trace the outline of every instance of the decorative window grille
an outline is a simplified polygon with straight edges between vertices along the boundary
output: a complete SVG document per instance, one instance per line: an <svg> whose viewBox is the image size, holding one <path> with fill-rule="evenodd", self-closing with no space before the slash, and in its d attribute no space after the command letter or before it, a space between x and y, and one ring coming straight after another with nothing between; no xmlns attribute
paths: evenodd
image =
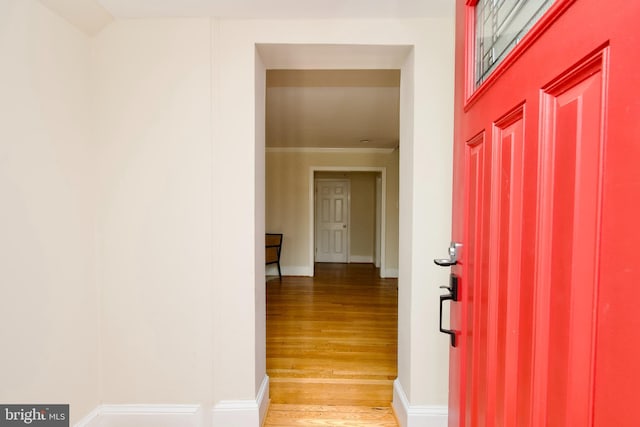
<svg viewBox="0 0 640 427"><path fill-rule="evenodd" d="M476 69L475 84L477 88L517 44L528 31L549 8L555 0L480 0L476 6Z"/></svg>

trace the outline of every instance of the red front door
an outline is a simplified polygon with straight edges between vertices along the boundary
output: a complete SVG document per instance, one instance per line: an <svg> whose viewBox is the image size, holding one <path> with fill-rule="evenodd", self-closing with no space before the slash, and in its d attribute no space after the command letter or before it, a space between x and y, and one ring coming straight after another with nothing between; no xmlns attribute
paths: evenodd
<svg viewBox="0 0 640 427"><path fill-rule="evenodd" d="M484 81L477 85L475 33L477 0L457 0L456 63L456 106L453 240L463 244L459 262L451 270L459 279L459 301L451 304L451 328L457 331L457 346L451 348L449 427L575 427L592 426L607 427L640 426L640 270L639 265L640 221L640 0L557 0ZM518 2L494 0L494 4Z"/></svg>

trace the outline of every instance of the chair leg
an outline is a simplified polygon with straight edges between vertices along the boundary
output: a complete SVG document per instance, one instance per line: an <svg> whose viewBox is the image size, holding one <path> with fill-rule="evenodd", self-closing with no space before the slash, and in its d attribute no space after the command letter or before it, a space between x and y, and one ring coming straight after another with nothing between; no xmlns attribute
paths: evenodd
<svg viewBox="0 0 640 427"><path fill-rule="evenodd" d="M281 269L279 261L278 260L277 266L280 280L282 278Z"/></svg>

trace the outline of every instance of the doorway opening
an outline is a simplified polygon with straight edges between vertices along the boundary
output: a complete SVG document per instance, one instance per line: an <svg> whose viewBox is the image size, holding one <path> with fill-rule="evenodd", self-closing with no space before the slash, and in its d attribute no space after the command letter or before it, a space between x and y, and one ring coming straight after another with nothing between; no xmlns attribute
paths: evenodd
<svg viewBox="0 0 640 427"><path fill-rule="evenodd" d="M338 275L341 280L354 274L359 277L373 272L375 276L367 276L368 288L358 283L353 288L375 296L378 290L389 293L391 304L386 338L391 340L386 346L392 356L391 371L374 368L370 375L382 375L386 377L359 381L370 390L373 385L380 393L375 407L383 404L390 408L397 369L398 328L397 321L398 304L397 290L399 239L399 175L400 117L404 117L407 130L412 126L413 103L410 97L405 98L401 108L400 94L402 84L407 94L412 92L412 48L408 46L335 46L261 45L256 49L260 58L256 67L256 113L257 123L256 142L265 141L265 232L283 232L282 267L284 279L267 283L267 308L266 364L271 386L272 403L281 403L282 396L303 397L305 393L290 387L304 383L322 384L315 393L321 398L328 396L318 391L330 387L343 388L355 378L335 377L335 373L344 373L339 364L324 367L324 372L314 371L313 376L306 378L297 372L291 373L293 357L272 357L280 351L269 346L276 341L292 352L297 339L313 342L312 330L300 329L296 339L279 335L278 323L293 316L297 322L316 311L319 306L291 307L277 306L277 294L284 291L303 292L296 298L286 297L285 301L307 302L322 299L312 292L325 289L321 295L335 299L327 306L336 308L354 302L353 311L358 312L366 303L358 307L353 294L342 295L350 287L331 281ZM372 263L339 265L327 263L320 266L321 274L316 274L315 261L316 232L315 221L315 178L330 173L368 173L372 178L375 203L370 205L373 222L369 236L374 243L371 254L353 254L364 257ZM362 132L348 140L322 133L343 122L347 132L354 121L340 121L341 117L334 109L322 109L324 122L316 124L305 115L295 115L309 107L306 102L314 96L341 95L346 104L356 98L344 94L361 91L371 80L351 79L348 84L336 84L335 74L349 71L379 71L383 74L396 76L397 82L392 90L397 98L392 103L370 98L365 107L354 109L362 111L391 108L396 125L392 142L374 138ZM275 85L281 96L274 98L296 111L288 111L299 127L287 126L287 117L275 118L271 115L273 105L268 93ZM288 85L269 79L271 70L292 72L309 71L297 84ZM321 352L320 359L331 353L345 354L359 332L342 338L344 348L331 350L327 341L315 341ZM301 89L316 95L298 98L294 92L312 80L312 89ZM353 322L340 318L344 310L339 313L330 312L328 320L347 325ZM280 137L294 142L291 146L280 140L273 144L273 126ZM324 78L334 79L330 89L318 91ZM375 359L376 351L360 355L360 361ZM410 72L401 85L400 71L404 66ZM313 60L309 54L296 55L307 49L319 54ZM313 135L311 142L301 143L309 129ZM372 87L389 88L378 81ZM368 328L366 321L358 321L360 327ZM413 134L405 131L405 137L409 140ZM304 345L297 348L307 355ZM380 124L382 120L373 119L371 123ZM374 269L380 265L380 274ZM334 374L328 376L326 368ZM377 323L372 320L369 327ZM329 283L318 282L327 279ZM329 403L340 404L337 400Z"/></svg>
<svg viewBox="0 0 640 427"><path fill-rule="evenodd" d="M354 260L368 258L379 266L383 277L398 277L399 213L400 109L401 69L329 70L265 70L265 177L265 227L267 232L284 234L281 264L285 275L313 276L317 245L323 233L318 234L315 222L315 174L370 172L380 172L380 186L378 230L374 229L376 208L374 201L375 181L371 179L370 235L371 247L364 253L350 253L349 241L351 224L347 215L337 225L341 230L323 231L326 238L344 252L334 258L328 257L323 261L349 262L350 256L354 254ZM349 198L335 201L347 209ZM395 209L387 209L387 199Z"/></svg>
<svg viewBox="0 0 640 427"><path fill-rule="evenodd" d="M324 166L322 167L311 167L309 171L309 210L310 214L309 223L310 234L309 239L309 251L314 263L325 262L364 263L373 264L382 278L397 277L397 274L387 267L387 233L395 234L396 230L387 230L387 167ZM337 213L336 205L341 206L340 199L333 198L323 200L322 189L317 184L324 182L337 182L336 180L346 180L351 184L347 187L349 192L346 198L346 216L327 223L326 215L333 215ZM393 197L398 191L389 190ZM343 245L346 250L342 252L339 250ZM397 252L397 248L391 248L392 252ZM344 229L347 233L340 233ZM325 185L324 192L328 191ZM338 237L344 240L339 242Z"/></svg>

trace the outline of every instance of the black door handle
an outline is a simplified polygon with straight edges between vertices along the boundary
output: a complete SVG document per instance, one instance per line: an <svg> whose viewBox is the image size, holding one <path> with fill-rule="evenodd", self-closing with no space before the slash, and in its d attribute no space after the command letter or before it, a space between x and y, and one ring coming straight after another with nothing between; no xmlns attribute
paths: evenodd
<svg viewBox="0 0 640 427"><path fill-rule="evenodd" d="M453 296L450 294L446 294L448 295L440 295L440 313L439 318L440 316L439 327L439 331L446 334L450 335L451 339L451 345L452 347L456 347L456 335L454 331L447 329L443 328L442 323L443 302L447 300L453 300Z"/></svg>
<svg viewBox="0 0 640 427"><path fill-rule="evenodd" d="M442 286L440 288L448 289L451 293L444 295L440 295L439 318L439 331L446 334L450 335L451 341L451 346L455 348L457 344L456 339L456 335L455 331L443 328L442 323L443 303L448 300L456 302L458 299L458 277L452 274L450 277L450 287Z"/></svg>

